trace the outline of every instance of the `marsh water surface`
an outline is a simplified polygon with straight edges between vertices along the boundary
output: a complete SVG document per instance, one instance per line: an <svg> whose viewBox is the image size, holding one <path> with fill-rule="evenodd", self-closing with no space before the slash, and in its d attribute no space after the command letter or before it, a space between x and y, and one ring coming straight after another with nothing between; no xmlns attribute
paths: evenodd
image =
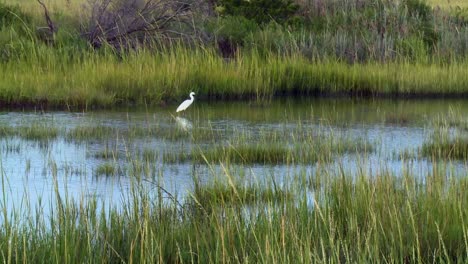
<svg viewBox="0 0 468 264"><path fill-rule="evenodd" d="M195 178L208 182L216 174L225 173L227 166L233 175L260 180L274 180L281 183L286 178L300 173L312 177L318 168L336 174L343 170L359 173L364 169L378 175L390 172L400 176L408 172L423 176L438 168L433 162L416 154L433 132L433 124L457 115L462 119L468 111L468 100L368 100L319 99L313 100L279 100L263 105L242 102L226 103L210 103L197 101L182 115L175 116L175 106L150 109L121 109L109 111L83 112L24 112L4 110L0 116L1 135L0 140L0 165L3 182L3 195L2 204L9 210L27 207L31 204L40 204L43 210L49 207L58 194L77 200L95 198L106 206L117 207L135 180L147 182L150 192L160 186L173 195L182 198L190 192ZM303 138L296 135L306 135L308 141L343 141L356 151L345 151L331 154L328 162L305 158L303 162L225 162L221 160L210 162L191 159L189 153L209 151L219 146L235 145L234 141L247 145L251 144L303 146ZM442 168L452 175L466 175L467 163L463 160L454 160L449 167ZM360 141L360 148L351 144Z"/></svg>

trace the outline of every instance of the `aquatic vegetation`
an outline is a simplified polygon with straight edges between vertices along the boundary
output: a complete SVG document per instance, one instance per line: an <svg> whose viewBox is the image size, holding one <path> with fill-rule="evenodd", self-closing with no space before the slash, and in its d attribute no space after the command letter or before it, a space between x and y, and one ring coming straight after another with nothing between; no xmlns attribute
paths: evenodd
<svg viewBox="0 0 468 264"><path fill-rule="evenodd" d="M0 128L0 137L2 138L6 138L11 137L15 134L15 130L10 126L1 125Z"/></svg>
<svg viewBox="0 0 468 264"><path fill-rule="evenodd" d="M29 125L9 126L4 125L0 126L0 138L8 138L17 137L22 138L27 140L43 142L56 139L60 134L60 128L53 124L33 123Z"/></svg>
<svg viewBox="0 0 468 264"><path fill-rule="evenodd" d="M158 154L155 150L149 149L144 149L141 155L144 162L150 163L154 162L158 159L159 155Z"/></svg>
<svg viewBox="0 0 468 264"><path fill-rule="evenodd" d="M69 262L78 259L87 262L180 262L207 263L230 262L284 262L288 263L351 262L466 262L468 255L468 205L468 200L465 158L460 161L449 153L447 161L445 143L450 143L462 153L466 131L458 125L465 117L457 112L444 122L426 121L433 133L426 143L402 151L398 165L405 169L395 172L389 168L391 153L380 153L380 142L367 134L367 127L391 130L389 123L382 127L382 115L373 115L369 125L361 121L348 124L313 117L305 121L288 113L285 124L276 117L257 124L247 122L235 128L221 122L214 125L203 123L178 140L168 138L177 125L166 119L146 127L138 125L144 116L126 118L127 126L120 120L109 122L108 127L87 125L90 120L79 120L63 128L56 122L52 142L62 142L64 149L71 147L91 162L76 163L75 156L62 157L62 148L54 153L53 148L37 152L44 160L41 165L30 157L21 160L24 150L34 152L38 146L31 143L45 136L26 136L37 124L0 127L4 131L2 159L13 158L20 175L25 171L27 180L39 171L55 185L43 196L55 196L47 210L42 199L37 199L38 206L30 205L27 197L23 197L13 212L9 210L8 181L12 180L8 169L2 172L4 195L0 200L1 217L4 229L0 233L0 253L7 262ZM119 196L108 204L101 199L108 191L93 185L100 181L113 182L122 189ZM435 165L429 170L408 170L425 147L432 153L428 162ZM87 179L92 174L90 190L64 189L60 186L65 179ZM217 139L210 135L206 141L195 140L202 131L215 134ZM171 174L179 169L185 181ZM354 114L346 108L345 119ZM422 109L416 117L426 115ZM319 104L315 104L313 110L318 112ZM75 192L82 192L82 196L73 196ZM176 180L176 187L168 187ZM427 107L434 108L432 100ZM376 109L368 106L360 109Z"/></svg>
<svg viewBox="0 0 468 264"><path fill-rule="evenodd" d="M244 206L256 204L262 206L266 203L272 202L270 203L282 202L293 199L293 193L278 187L274 189L269 186L260 185L253 185L231 184L231 185L220 183L214 183L210 185L205 185L195 184L194 190L192 195L189 199L193 199L196 204L195 206L200 206L205 210L212 207L221 206Z"/></svg>
<svg viewBox="0 0 468 264"><path fill-rule="evenodd" d="M447 178L442 174L426 175L423 179L407 175L402 178L387 174L379 175L360 175L356 179L344 173L340 175L322 175L327 181L322 182L318 192L309 197L301 194L306 186L300 184L302 175L292 189L285 190L275 184L257 185L253 182L245 184L237 182L225 185L202 186L184 201L174 200L163 202L164 191L157 188L150 190L137 182L123 202L122 209L97 209L95 200L75 202L65 199L57 200L56 210L45 221L45 216L31 211L27 217L40 219L38 226L18 221L7 214L8 224L5 231L0 236L1 245L0 250L8 261L60 260L85 259L91 262L99 261L151 262L155 261L170 262L174 261L204 263L240 261L268 262L281 259L296 263L330 261L336 262L375 261L385 259L394 262L467 261L467 248L465 243L468 239L466 222L468 195L464 190L468 187L468 181L463 178ZM253 202L262 203L261 207L251 206ZM23 252L20 254L8 254L8 252ZM54 237L55 244L48 242Z"/></svg>
<svg viewBox="0 0 468 264"><path fill-rule="evenodd" d="M428 142L423 145L421 149L421 153L424 157L433 158L434 160L443 159L450 159L461 160L465 161L468 160L468 137L458 137L450 140L440 141L435 140L435 141Z"/></svg>
<svg viewBox="0 0 468 264"><path fill-rule="evenodd" d="M459 160L466 161L468 158L468 135L464 129L463 125L465 121L463 117L454 120L454 114L450 114L448 118L441 119L439 118L433 122L433 131L429 140L423 144L420 150L420 154L424 157L431 158L434 160Z"/></svg>
<svg viewBox="0 0 468 264"><path fill-rule="evenodd" d="M243 164L311 164L319 161L328 162L336 155L341 155L347 153L369 153L373 151L373 145L360 139L343 138L339 137L335 138L324 135L297 134L297 136L289 134L281 136L282 132L262 134L259 136L254 136L240 132L239 135L232 137L227 145L215 144L206 146L202 148L193 148L190 154L185 151L178 153L166 153L164 156L166 162L173 162L191 160L198 163L225 162Z"/></svg>
<svg viewBox="0 0 468 264"><path fill-rule="evenodd" d="M118 166L114 163L108 162L100 165L95 169L95 175L99 176L102 175L107 176L111 176L116 175L119 171Z"/></svg>
<svg viewBox="0 0 468 264"><path fill-rule="evenodd" d="M117 134L117 129L113 127L103 126L80 126L69 130L66 136L66 139L71 141L72 140L79 141L95 139L95 140L99 140L111 138L115 138Z"/></svg>

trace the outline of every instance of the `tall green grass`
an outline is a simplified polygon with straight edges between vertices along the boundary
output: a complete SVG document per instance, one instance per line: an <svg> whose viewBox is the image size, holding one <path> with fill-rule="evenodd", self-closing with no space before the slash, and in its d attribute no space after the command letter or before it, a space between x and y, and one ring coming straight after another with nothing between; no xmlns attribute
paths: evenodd
<svg viewBox="0 0 468 264"><path fill-rule="evenodd" d="M155 185L151 189L136 181L122 204L122 209L97 209L97 200L92 200L73 202L65 196L60 196L51 215L47 217L40 212L29 211L20 217L6 212L2 215L3 227L0 233L0 251L5 262L120 262L126 263L141 262L184 262L207 263L232 262L289 262L300 263L323 262L466 262L468 257L468 196L466 190L468 183L465 178L454 178L436 171L421 178L410 175L399 177L387 174L362 174L354 178L345 172L337 175L314 175L326 179L311 193L306 183L309 176L302 174L282 185L277 185L272 182L242 184L227 169L223 175L218 175L221 181L214 185L198 185L197 191L183 201L178 201L173 196L165 201L166 193Z"/></svg>
<svg viewBox="0 0 468 264"><path fill-rule="evenodd" d="M198 99L251 99L266 100L279 95L304 95L309 94L385 96L466 96L468 92L467 63L443 65L431 64L396 63L381 64L377 63L355 64L351 65L337 61L310 61L299 55L284 56L272 55L264 58L256 53L244 53L228 63L212 50L178 48L164 53L141 52L127 56L122 61L112 56L92 56L80 62L64 62L52 52L37 59L32 58L19 62L11 62L2 65L0 89L0 99L3 104L36 104L41 103L64 108L77 105L85 107L130 104L155 104L179 101L191 91L196 91Z"/></svg>

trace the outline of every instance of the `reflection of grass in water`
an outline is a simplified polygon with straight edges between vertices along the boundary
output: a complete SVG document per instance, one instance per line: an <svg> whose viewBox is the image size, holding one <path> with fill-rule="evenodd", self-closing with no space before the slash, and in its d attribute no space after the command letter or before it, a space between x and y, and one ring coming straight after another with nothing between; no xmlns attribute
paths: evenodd
<svg viewBox="0 0 468 264"><path fill-rule="evenodd" d="M412 118L406 113L389 113L385 115L385 124L386 124L405 125L410 123L411 121L412 123Z"/></svg>
<svg viewBox="0 0 468 264"><path fill-rule="evenodd" d="M72 141L101 140L112 138L116 138L117 134L128 139L147 138L153 138L151 137L172 141L176 141L186 139L193 139L198 142L205 141L212 141L221 137L221 133L211 129L198 128L188 131L175 127L163 127L156 125L153 126L143 127L132 126L128 128L118 128L107 126L80 126L70 130L66 135L67 140Z"/></svg>

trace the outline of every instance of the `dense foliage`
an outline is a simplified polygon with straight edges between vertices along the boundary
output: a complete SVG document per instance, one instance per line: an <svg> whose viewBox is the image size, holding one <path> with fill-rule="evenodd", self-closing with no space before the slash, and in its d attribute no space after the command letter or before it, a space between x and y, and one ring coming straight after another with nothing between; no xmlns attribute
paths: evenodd
<svg viewBox="0 0 468 264"><path fill-rule="evenodd" d="M217 4L219 5L219 13L223 15L241 16L254 21L259 24L263 24L272 21L282 24L290 20L294 17L299 8L299 6L291 0L253 0L249 1L241 0L219 0Z"/></svg>

